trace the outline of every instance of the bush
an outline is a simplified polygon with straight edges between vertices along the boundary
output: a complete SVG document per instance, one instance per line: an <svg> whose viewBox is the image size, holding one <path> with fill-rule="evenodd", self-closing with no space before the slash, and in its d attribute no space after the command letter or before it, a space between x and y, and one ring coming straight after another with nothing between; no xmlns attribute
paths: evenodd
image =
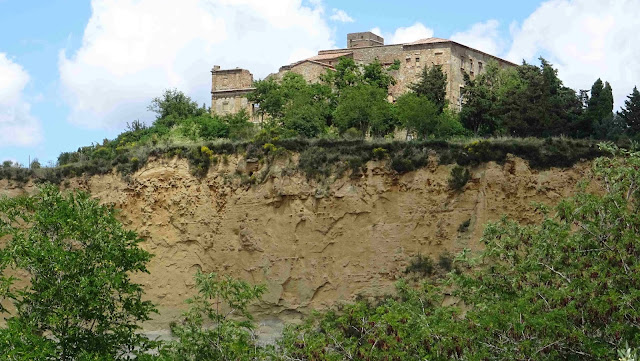
<svg viewBox="0 0 640 361"><path fill-rule="evenodd" d="M469 170L463 167L459 166L455 166L451 171L450 177L448 181L449 187L454 190L461 190L467 183L470 179L470 174Z"/></svg>
<svg viewBox="0 0 640 361"><path fill-rule="evenodd" d="M305 173L308 179L318 179L322 177L328 177L331 171L327 152L324 148L312 147L301 153L299 160L299 167L301 171Z"/></svg>
<svg viewBox="0 0 640 361"><path fill-rule="evenodd" d="M434 273L434 269L433 260L429 257L424 257L419 253L414 259L412 259L409 265L405 270L405 274L412 273L416 273L420 274L424 277L432 275Z"/></svg>
<svg viewBox="0 0 640 361"><path fill-rule="evenodd" d="M384 148L379 147L373 149L373 155L374 159L379 160L381 160L387 158L389 152Z"/></svg>

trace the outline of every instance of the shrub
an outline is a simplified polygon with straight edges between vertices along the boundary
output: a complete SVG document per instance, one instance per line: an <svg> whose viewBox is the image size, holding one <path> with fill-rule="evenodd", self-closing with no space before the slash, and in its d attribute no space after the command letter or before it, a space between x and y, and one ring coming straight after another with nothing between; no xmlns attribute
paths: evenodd
<svg viewBox="0 0 640 361"><path fill-rule="evenodd" d="M443 270L447 272L451 271L453 263L453 255L447 251L445 251L438 256L438 266Z"/></svg>
<svg viewBox="0 0 640 361"><path fill-rule="evenodd" d="M373 155L374 159L379 160L380 160L384 159L388 157L388 150L384 148L379 147L373 149Z"/></svg>
<svg viewBox="0 0 640 361"><path fill-rule="evenodd" d="M450 177L448 181L449 187L454 190L461 190L467 183L470 179L470 174L469 170L463 167L459 166L454 166L456 167L452 168Z"/></svg>
<svg viewBox="0 0 640 361"><path fill-rule="evenodd" d="M471 219L467 219L467 220L460 224L460 225L458 228L458 232L462 233L467 232L471 222Z"/></svg>
<svg viewBox="0 0 640 361"><path fill-rule="evenodd" d="M323 177L328 177L330 174L330 164L328 164L329 157L328 159L327 151L323 148L315 147L311 147L301 153L298 166L301 171L304 172L308 179L317 179Z"/></svg>
<svg viewBox="0 0 640 361"><path fill-rule="evenodd" d="M405 274L412 273L416 273L420 274L425 277L433 274L434 270L433 260L429 257L425 257L419 254L413 259L412 259L410 263L405 270Z"/></svg>

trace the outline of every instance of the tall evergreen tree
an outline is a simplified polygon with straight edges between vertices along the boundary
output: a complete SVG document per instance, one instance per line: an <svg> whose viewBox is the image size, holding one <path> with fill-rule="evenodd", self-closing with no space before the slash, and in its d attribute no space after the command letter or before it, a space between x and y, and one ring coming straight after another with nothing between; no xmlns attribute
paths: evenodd
<svg viewBox="0 0 640 361"><path fill-rule="evenodd" d="M440 66L433 66L429 68L426 65L423 69L419 80L412 84L408 88L419 96L423 96L425 97L438 107L440 113L447 106L446 93L447 77L442 70Z"/></svg>
<svg viewBox="0 0 640 361"><path fill-rule="evenodd" d="M603 129L603 124L609 122L613 111L613 101L612 88L608 82L604 82L600 79L597 79L594 83L591 89L591 95L587 103L587 107L579 124L578 131L578 136L598 136L602 137L602 131L596 131Z"/></svg>
<svg viewBox="0 0 640 361"><path fill-rule="evenodd" d="M625 101L625 106L620 110L619 115L626 123L629 128L631 133L635 135L636 134L640 133L640 93L635 86L632 92Z"/></svg>

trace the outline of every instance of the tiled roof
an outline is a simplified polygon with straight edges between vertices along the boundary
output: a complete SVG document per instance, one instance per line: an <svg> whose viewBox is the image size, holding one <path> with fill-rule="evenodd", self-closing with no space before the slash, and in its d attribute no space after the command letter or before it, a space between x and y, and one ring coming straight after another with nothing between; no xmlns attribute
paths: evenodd
<svg viewBox="0 0 640 361"><path fill-rule="evenodd" d="M321 54L304 60L316 61L329 60L334 59L345 56L351 55L354 53L352 52L339 52L337 53Z"/></svg>
<svg viewBox="0 0 640 361"><path fill-rule="evenodd" d="M440 38L432 37L431 38L427 38L418 40L417 41L403 44L404 45L418 45L425 44L442 43L451 42L451 40L444 39Z"/></svg>

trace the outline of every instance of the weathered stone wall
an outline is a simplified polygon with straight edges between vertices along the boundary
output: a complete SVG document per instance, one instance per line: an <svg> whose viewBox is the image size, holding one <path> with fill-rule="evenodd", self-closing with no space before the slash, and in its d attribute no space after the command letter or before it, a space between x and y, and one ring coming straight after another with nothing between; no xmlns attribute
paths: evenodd
<svg viewBox="0 0 640 361"><path fill-rule="evenodd" d="M234 114L239 112L244 109L250 116L253 114L253 107L246 97L249 92L243 91L239 91L237 92L230 92L222 94L218 94L212 95L212 101L211 110L212 114L224 115L227 114Z"/></svg>
<svg viewBox="0 0 640 361"><path fill-rule="evenodd" d="M212 70L211 113L213 115L235 114L245 109L251 120L255 122L256 120L252 104L248 102L247 94L253 90L253 76L248 70L242 69L231 69L221 70L219 66L215 66Z"/></svg>
<svg viewBox="0 0 640 361"><path fill-rule="evenodd" d="M316 62L305 61L294 65L291 67L286 69L282 69L274 75L277 80L281 80L284 75L290 71L302 75L307 82L312 83L316 83L320 81L321 75L325 74L328 68Z"/></svg>

